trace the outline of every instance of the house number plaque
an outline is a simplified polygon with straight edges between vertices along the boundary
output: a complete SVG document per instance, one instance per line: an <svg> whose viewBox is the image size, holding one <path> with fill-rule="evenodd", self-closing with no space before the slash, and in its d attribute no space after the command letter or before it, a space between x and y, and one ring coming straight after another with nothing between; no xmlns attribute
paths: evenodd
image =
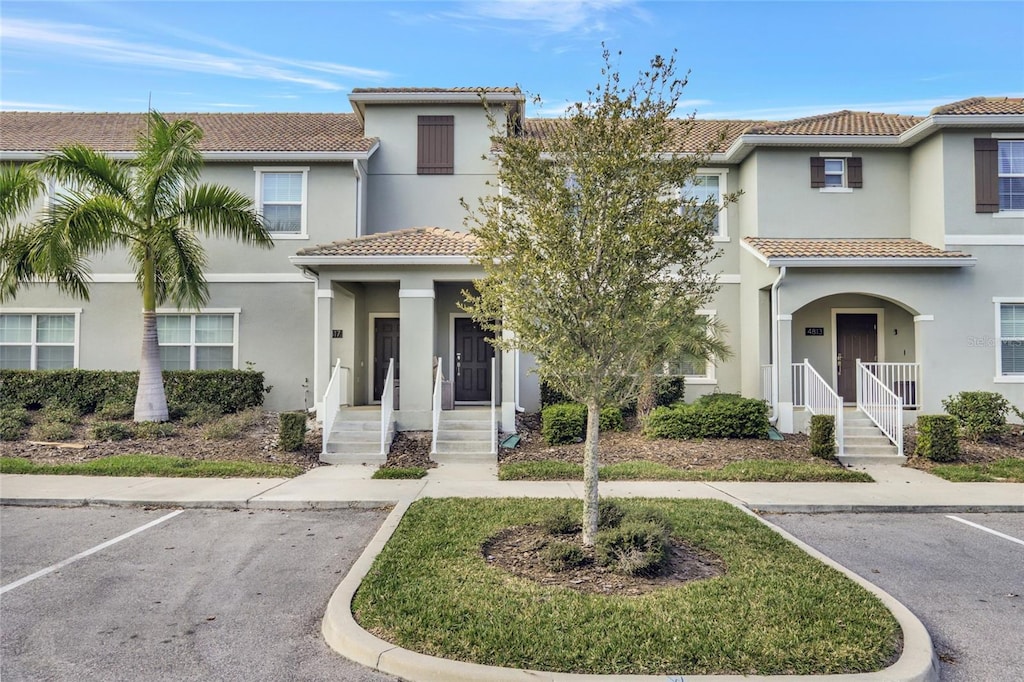
<svg viewBox="0 0 1024 682"><path fill-rule="evenodd" d="M824 327L805 327L805 336L824 336Z"/></svg>
<svg viewBox="0 0 1024 682"><path fill-rule="evenodd" d="M333 329L332 332L332 338L335 339L339 339L343 338L343 330L339 329Z"/></svg>

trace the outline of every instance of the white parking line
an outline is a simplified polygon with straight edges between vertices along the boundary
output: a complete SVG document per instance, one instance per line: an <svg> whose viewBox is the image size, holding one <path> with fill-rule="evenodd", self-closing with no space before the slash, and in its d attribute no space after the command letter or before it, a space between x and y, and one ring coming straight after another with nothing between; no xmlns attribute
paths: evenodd
<svg viewBox="0 0 1024 682"><path fill-rule="evenodd" d="M81 559L91 555L172 518L182 513L184 509L180 509L154 520L113 539L104 542L96 546L11 583L0 588L0 595L11 590L62 568Z"/></svg>
<svg viewBox="0 0 1024 682"><path fill-rule="evenodd" d="M951 519L986 532L1010 541L1024 546L1024 540L1019 539L1003 533L994 530L973 522L951 515L947 515L947 518Z"/></svg>

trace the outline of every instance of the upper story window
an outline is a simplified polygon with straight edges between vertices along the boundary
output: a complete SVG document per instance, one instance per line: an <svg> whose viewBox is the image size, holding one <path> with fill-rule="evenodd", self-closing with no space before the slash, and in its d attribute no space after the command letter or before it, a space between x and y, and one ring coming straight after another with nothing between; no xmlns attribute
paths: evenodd
<svg viewBox="0 0 1024 682"><path fill-rule="evenodd" d="M275 238L306 238L307 191L307 180L308 168L256 168L258 210L263 217L268 232Z"/></svg>
<svg viewBox="0 0 1024 682"><path fill-rule="evenodd" d="M454 116L418 116L417 161L417 174L454 174Z"/></svg>
<svg viewBox="0 0 1024 682"><path fill-rule="evenodd" d="M999 211L1011 211L1024 210L1024 140L998 140Z"/></svg>
<svg viewBox="0 0 1024 682"><path fill-rule="evenodd" d="M997 301L996 306L999 343L997 354L997 378L1012 378L1011 381L1024 381L1024 301Z"/></svg>
<svg viewBox="0 0 1024 682"><path fill-rule="evenodd" d="M716 384L714 361L698 357L684 351L679 358L667 360L662 363L662 373L667 376L683 376L688 384ZM717 312L713 310L702 310L697 313L710 322Z"/></svg>
<svg viewBox="0 0 1024 682"><path fill-rule="evenodd" d="M1020 215L1019 211L1024 211L1024 140L1010 139L976 138L974 142L975 162L975 192L977 213L998 213L1005 212Z"/></svg>
<svg viewBox="0 0 1024 682"><path fill-rule="evenodd" d="M212 370L237 368L237 325L238 311L189 314L176 313L158 314L157 323L161 365L161 370Z"/></svg>
<svg viewBox="0 0 1024 682"><path fill-rule="evenodd" d="M63 311L26 312L0 314L0 369L69 369L78 366L78 311L71 312Z"/></svg>
<svg viewBox="0 0 1024 682"><path fill-rule="evenodd" d="M723 193L726 183L726 170L720 171L700 171L693 177L692 181L682 188L681 195L683 199L693 198L700 204L711 198L720 209L713 219L713 233L716 241L728 241L727 222L727 214L723 207Z"/></svg>
<svg viewBox="0 0 1024 682"><path fill-rule="evenodd" d="M820 156L810 158L811 188L818 188L822 191L848 191L863 187L863 162L861 157L855 157L845 154L827 155L823 152Z"/></svg>

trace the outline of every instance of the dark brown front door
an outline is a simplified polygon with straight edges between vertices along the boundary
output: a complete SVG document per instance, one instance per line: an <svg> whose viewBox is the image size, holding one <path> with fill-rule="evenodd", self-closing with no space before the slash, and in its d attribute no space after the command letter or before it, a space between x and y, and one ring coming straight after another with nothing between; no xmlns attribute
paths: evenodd
<svg viewBox="0 0 1024 682"><path fill-rule="evenodd" d="M858 358L863 362L877 362L877 314L836 314L836 339L837 355L836 359L837 393L847 402L856 402L856 365Z"/></svg>
<svg viewBox="0 0 1024 682"><path fill-rule="evenodd" d="M494 354L493 346L486 342L487 334L476 322L469 318L455 318L455 342L454 401L485 401L491 398L491 373L490 362Z"/></svg>
<svg viewBox="0 0 1024 682"><path fill-rule="evenodd" d="M373 401L379 401L383 392L390 359L394 357L395 363L394 380L399 380L399 318L374 318L373 388Z"/></svg>

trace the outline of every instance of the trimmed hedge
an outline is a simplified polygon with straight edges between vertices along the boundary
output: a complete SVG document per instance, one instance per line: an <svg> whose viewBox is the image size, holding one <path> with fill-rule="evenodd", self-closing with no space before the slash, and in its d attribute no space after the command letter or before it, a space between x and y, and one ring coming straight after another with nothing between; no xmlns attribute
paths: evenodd
<svg viewBox="0 0 1024 682"><path fill-rule="evenodd" d="M50 404L70 407L82 414L92 412L109 402L125 402L134 404L138 381L138 372L97 370L0 370L0 407L20 407L34 409ZM266 392L263 373L249 370L198 370L194 371L164 371L163 377L168 404L187 404L206 403L217 405L224 412L237 412L250 407L261 406Z"/></svg>
<svg viewBox="0 0 1024 682"><path fill-rule="evenodd" d="M693 404L670 407L658 407L651 413L644 430L646 436L653 438L693 439L698 438L741 438L764 439L768 437L768 405L762 400L744 398L727 394L716 394L703 397Z"/></svg>
<svg viewBox="0 0 1024 682"><path fill-rule="evenodd" d="M302 448L305 442L306 426L306 414L303 412L284 412L279 415L279 445L282 450L289 451L296 451Z"/></svg>
<svg viewBox="0 0 1024 682"><path fill-rule="evenodd" d="M622 414L622 410L617 407L612 406L603 408L600 412L599 421L599 427L601 431L626 431L625 422Z"/></svg>
<svg viewBox="0 0 1024 682"><path fill-rule="evenodd" d="M542 436L549 445L567 444L576 442L586 437L587 411L586 406L579 403L560 403L555 405L550 405L542 409ZM599 427L601 431L625 431L625 424L621 409L613 406L602 408L599 417Z"/></svg>
<svg viewBox="0 0 1024 682"><path fill-rule="evenodd" d="M917 419L917 435L915 455L939 462L946 462L955 461L960 455L956 418L949 415L920 415Z"/></svg>
<svg viewBox="0 0 1024 682"><path fill-rule="evenodd" d="M819 414L811 416L810 427L810 453L814 456L825 459L832 459L836 454L835 431L835 419L834 415Z"/></svg>

